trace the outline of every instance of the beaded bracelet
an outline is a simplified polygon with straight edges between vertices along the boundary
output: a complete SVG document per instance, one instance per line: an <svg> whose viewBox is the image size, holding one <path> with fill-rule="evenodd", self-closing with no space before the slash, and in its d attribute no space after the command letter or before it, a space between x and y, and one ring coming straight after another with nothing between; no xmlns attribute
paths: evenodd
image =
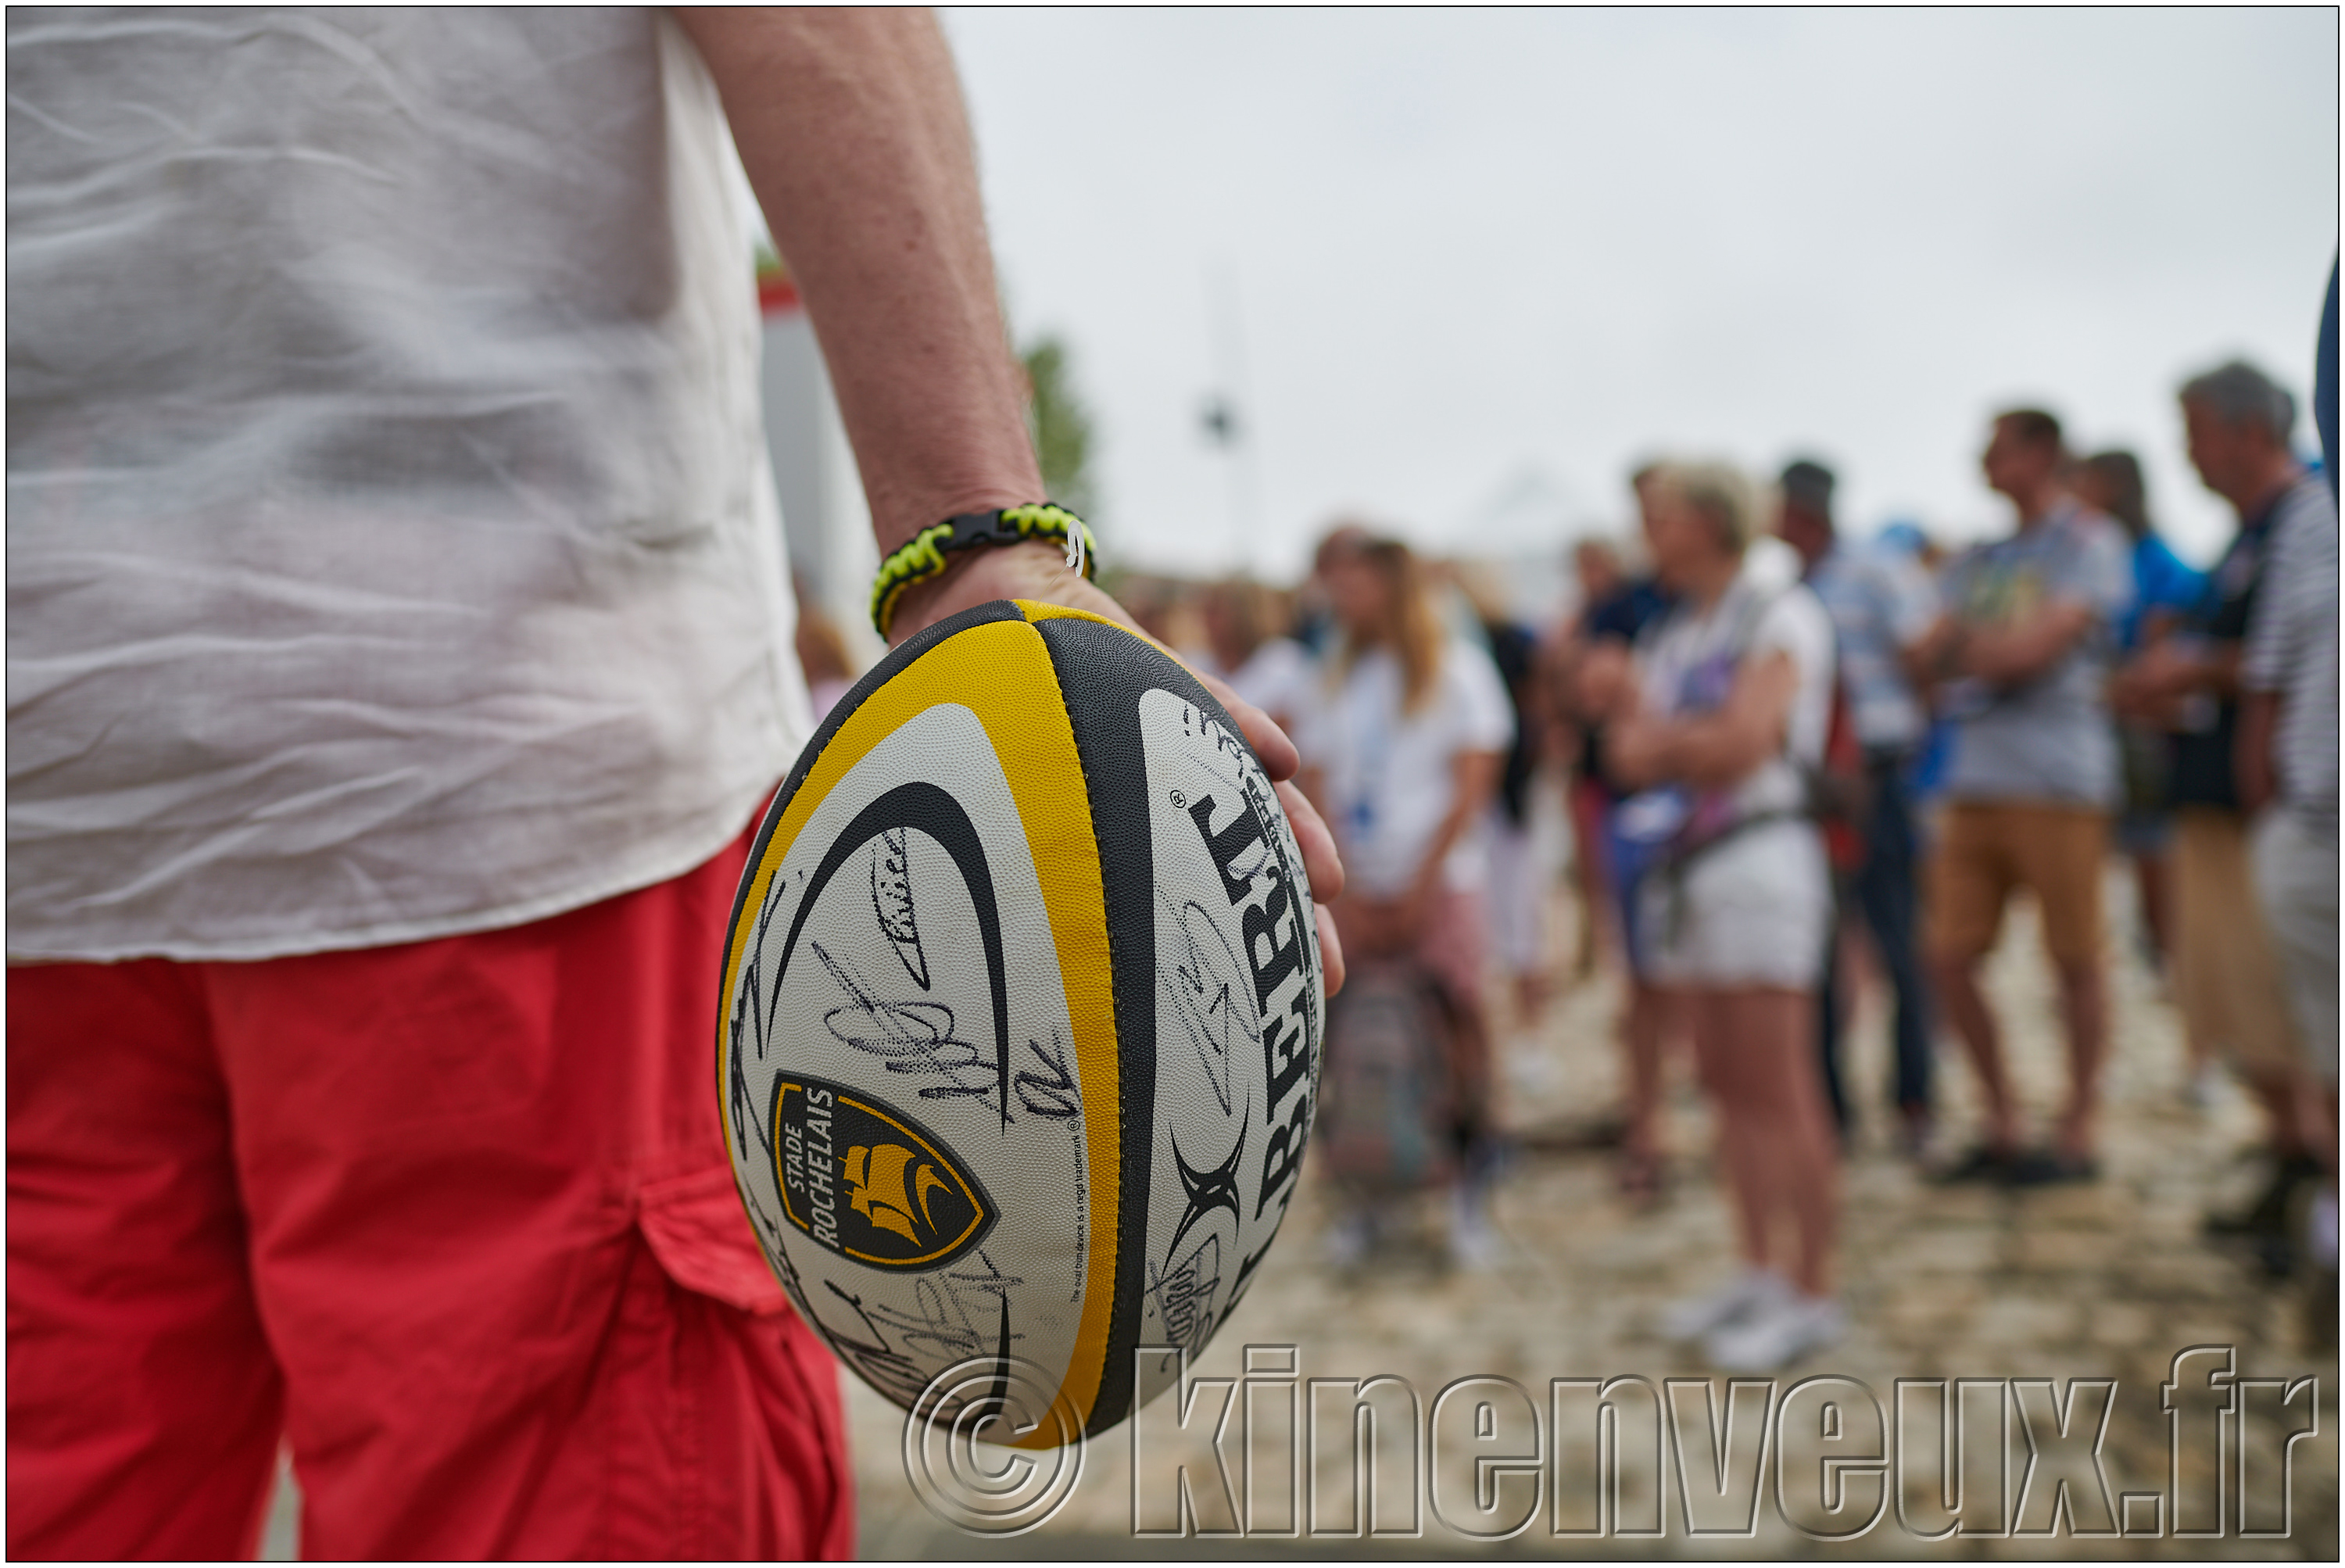
<svg viewBox="0 0 2345 1568"><path fill-rule="evenodd" d="M869 601L872 624L883 639L888 636L897 605L907 589L945 574L950 555L983 546L1010 545L1032 539L1055 539L1065 545L1067 569L1089 579L1095 575L1094 545L1088 528L1076 514L1046 502L989 512L957 515L922 531L883 560L875 578Z"/></svg>

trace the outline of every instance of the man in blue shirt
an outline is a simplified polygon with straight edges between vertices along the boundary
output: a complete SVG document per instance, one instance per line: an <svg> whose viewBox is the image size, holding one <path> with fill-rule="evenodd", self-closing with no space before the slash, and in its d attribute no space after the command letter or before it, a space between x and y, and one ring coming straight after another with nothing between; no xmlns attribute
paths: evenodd
<svg viewBox="0 0 2345 1568"><path fill-rule="evenodd" d="M1938 616L1936 591L1919 562L1902 551L1849 545L1837 535L1832 505L1836 476L1821 463L1802 458L1782 471L1777 534L1802 557L1805 583L1822 600L1834 625L1842 697L1863 759L1863 858L1841 897L1861 909L1894 993L1895 1100L1908 1149L1918 1149L1926 1138L1930 1117L1931 1032L1928 1001L1915 946L1916 834L1909 768L1927 731L1928 717L1914 681L1910 661ZM1848 1121L1839 1064L1838 942L1829 949L1826 980L1818 1008L1820 1050L1831 1103L1843 1128Z"/></svg>

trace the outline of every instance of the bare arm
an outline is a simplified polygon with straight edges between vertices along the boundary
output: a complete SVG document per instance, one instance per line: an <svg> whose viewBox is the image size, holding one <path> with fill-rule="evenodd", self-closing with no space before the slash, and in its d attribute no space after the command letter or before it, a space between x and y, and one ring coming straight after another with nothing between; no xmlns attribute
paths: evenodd
<svg viewBox="0 0 2345 1568"><path fill-rule="evenodd" d="M964 106L948 46L932 13L900 9L690 8L675 13L705 60L723 102L749 179L815 323L884 555L944 517L1045 499L1025 421L1023 383L1004 332ZM945 576L917 586L900 601L891 632L897 641L959 609L1004 596L1047 599L1134 624L1119 604L1066 569L1057 546L1037 543L961 554ZM1289 780L1299 760L1286 735L1224 686L1210 682L1279 786L1318 901L1332 900L1342 888L1343 871L1325 827ZM1341 986L1342 957L1322 911L1330 993Z"/></svg>
<svg viewBox="0 0 2345 1568"><path fill-rule="evenodd" d="M1995 686L2020 686L2049 671L2089 633L2100 617L2091 606L2074 599L2055 600L2016 626L1968 628L1954 651L1954 672L1978 677Z"/></svg>
<svg viewBox="0 0 2345 1568"><path fill-rule="evenodd" d="M2149 642L2112 677L2106 693L2113 712L2129 720L2160 726L2179 726L2186 698L2201 692L2227 698L2238 696L2243 645L2236 640L2183 647L2169 636Z"/></svg>
<svg viewBox="0 0 2345 1568"><path fill-rule="evenodd" d="M1926 698L1929 688L1946 677L1954 647L1961 638L1960 624L1951 616L1942 614L1919 640L1899 649L1900 667L1909 682Z"/></svg>
<svg viewBox="0 0 2345 1568"><path fill-rule="evenodd" d="M1743 661L1724 703L1710 714L1677 720L1652 718L1631 708L1614 720L1607 734L1606 766L1618 783L1631 789L1670 780L1708 787L1729 785L1743 778L1782 749L1797 683L1797 670L1789 654L1779 650Z"/></svg>
<svg viewBox="0 0 2345 1568"><path fill-rule="evenodd" d="M1045 499L1025 423L1022 378L1007 344L962 99L948 47L930 12L898 9L690 8L675 14L711 69L751 182L805 301L824 351L884 555L945 517ZM892 631L897 641L952 611L1000 596L1048 597L1132 623L1115 602L1064 571L1061 552L1042 543L957 556L952 573L905 595Z"/></svg>
<svg viewBox="0 0 2345 1568"><path fill-rule="evenodd" d="M946 515L1040 500L1040 475L1025 428L1019 380L1003 330L965 115L949 51L932 15L910 9L682 9L675 15L704 56L721 95L750 179L817 330L884 552Z"/></svg>
<svg viewBox="0 0 2345 1568"><path fill-rule="evenodd" d="M1403 952L1418 943L1434 911L1433 900L1440 889L1443 865L1460 837L1489 805L1503 762L1503 754L1496 751L1459 752L1452 760L1453 802L1421 857L1409 884L1396 897L1386 900L1356 901L1345 906L1342 923L1346 937L1371 954Z"/></svg>
<svg viewBox="0 0 2345 1568"><path fill-rule="evenodd" d="M2243 644L2234 641L2204 644L2186 649L2168 638L2152 642L2126 665L2119 677L2128 696L2143 704L2167 703L2198 690L2228 697L2239 693L2238 672Z"/></svg>
<svg viewBox="0 0 2345 1568"><path fill-rule="evenodd" d="M1494 797L1505 754L1496 751L1462 751L1452 759L1453 802L1421 860L1412 883L1411 896L1417 899L1428 898L1439 883L1442 866L1464 832L1487 809Z"/></svg>

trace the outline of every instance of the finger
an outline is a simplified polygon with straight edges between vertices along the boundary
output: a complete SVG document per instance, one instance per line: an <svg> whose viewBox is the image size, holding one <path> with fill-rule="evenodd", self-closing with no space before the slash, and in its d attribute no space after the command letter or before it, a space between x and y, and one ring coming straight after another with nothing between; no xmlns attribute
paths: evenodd
<svg viewBox="0 0 2345 1568"><path fill-rule="evenodd" d="M1225 682L1214 677L1200 675L1199 679L1229 713L1254 748L1261 764L1274 781L1288 779L1299 769L1300 756L1285 732L1263 710L1242 698Z"/></svg>
<svg viewBox="0 0 2345 1568"><path fill-rule="evenodd" d="M1331 910L1323 906L1315 907L1315 920L1319 938L1325 993L1328 998L1335 995L1343 989L1347 972L1340 941Z"/></svg>
<svg viewBox="0 0 2345 1568"><path fill-rule="evenodd" d="M1341 895L1346 877L1335 842L1318 812L1300 789L1288 780L1275 785L1276 795L1285 810L1301 852L1315 902L1330 902Z"/></svg>

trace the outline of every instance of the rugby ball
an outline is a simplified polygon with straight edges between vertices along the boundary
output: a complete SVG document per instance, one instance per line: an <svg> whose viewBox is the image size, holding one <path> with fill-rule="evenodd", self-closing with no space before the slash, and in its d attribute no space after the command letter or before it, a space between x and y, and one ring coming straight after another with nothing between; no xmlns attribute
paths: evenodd
<svg viewBox="0 0 2345 1568"><path fill-rule="evenodd" d="M991 1360L1048 1390L1061 1422L1029 1421L1029 1447L1106 1430L1134 1408L1135 1353L1143 1346L1201 1350L1254 1279L1294 1193L1315 1109L1325 1003L1311 896L1297 845L1268 779L1231 718L1179 662L1119 624L1056 606L1005 599L939 621L890 653L828 715L766 812L729 923L718 1045L720 1108L740 1194L766 1256L805 1320L875 1390L916 1411L948 1369Z"/></svg>

